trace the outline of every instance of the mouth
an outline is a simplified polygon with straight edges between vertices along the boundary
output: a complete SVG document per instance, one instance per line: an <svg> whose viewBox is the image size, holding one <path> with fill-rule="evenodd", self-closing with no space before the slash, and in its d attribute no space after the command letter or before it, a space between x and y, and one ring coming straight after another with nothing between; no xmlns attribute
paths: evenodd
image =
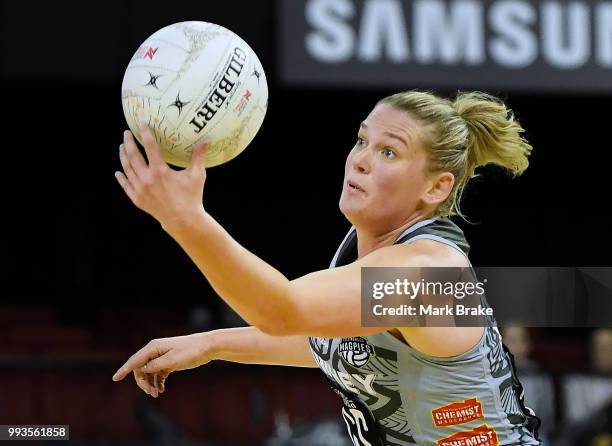
<svg viewBox="0 0 612 446"><path fill-rule="evenodd" d="M350 189L355 190L361 192L365 192L363 188L361 187L356 183L351 181L347 181L347 185Z"/></svg>

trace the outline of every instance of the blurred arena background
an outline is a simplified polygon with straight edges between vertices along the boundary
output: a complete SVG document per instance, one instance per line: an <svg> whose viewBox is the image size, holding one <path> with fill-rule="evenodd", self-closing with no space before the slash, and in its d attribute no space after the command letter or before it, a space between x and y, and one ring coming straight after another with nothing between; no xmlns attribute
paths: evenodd
<svg viewBox="0 0 612 446"><path fill-rule="evenodd" d="M112 175L119 166L118 147L125 124L121 108L120 85L124 69L137 46L154 31L176 21L200 20L218 23L236 32L256 51L265 68L270 87L269 112L258 136L246 151L230 163L209 170L206 188L208 210L239 242L292 278L326 267L349 226L337 209L345 158L354 141L358 125L381 96L400 89L423 88L451 94L458 89L481 89L503 97L515 111L534 147L530 168L518 182L487 168L466 193L463 209L474 224L462 224L472 247L472 263L481 266L610 266L612 249L611 186L612 2L513 0L278 0L62 2L0 1L0 74L3 116L2 302L0 306L0 424L68 424L74 444L271 445L347 445L349 440L340 424L339 402L315 369L295 369L218 363L170 376L166 394L154 401L129 382L112 384L111 374L132 353L154 338L240 325L240 319L221 303L187 257L153 220L131 206ZM506 328L503 337L515 354L530 406L542 417L545 445L612 446L612 330L600 328Z"/></svg>

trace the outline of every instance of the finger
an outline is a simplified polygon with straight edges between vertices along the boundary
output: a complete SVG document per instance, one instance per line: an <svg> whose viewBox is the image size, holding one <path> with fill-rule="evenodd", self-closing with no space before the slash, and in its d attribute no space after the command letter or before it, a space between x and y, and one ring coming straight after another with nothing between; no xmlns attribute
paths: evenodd
<svg viewBox="0 0 612 446"><path fill-rule="evenodd" d="M155 374L145 373L145 376L150 387L150 393L149 393L152 397L156 398L158 397L158 393L154 379L155 379Z"/></svg>
<svg viewBox="0 0 612 446"><path fill-rule="evenodd" d="M169 353L165 353L165 354L149 361L146 365L146 373L156 373L164 371L172 371L175 367L175 358Z"/></svg>
<svg viewBox="0 0 612 446"><path fill-rule="evenodd" d="M138 386L146 393L156 398L159 394L157 390L153 381L152 375L146 373L144 368L134 369L134 375Z"/></svg>
<svg viewBox="0 0 612 446"><path fill-rule="evenodd" d="M146 378L144 373L143 373L138 369L133 371L134 378L138 387L142 389L145 393L150 394L151 390L148 382Z"/></svg>
<svg viewBox="0 0 612 446"><path fill-rule="evenodd" d="M132 201L133 202L134 202L135 196L135 191L133 187L125 175L121 172L117 171L116 173L115 171L115 177L124 191Z"/></svg>
<svg viewBox="0 0 612 446"><path fill-rule="evenodd" d="M156 386L160 394L164 392L165 390L165 386L166 380L170 373L170 372L166 371L162 371L156 374Z"/></svg>
<svg viewBox="0 0 612 446"><path fill-rule="evenodd" d="M139 180L139 176L133 168L130 158L128 155L126 145L121 143L119 151L121 164L126 176L131 183L134 184Z"/></svg>
<svg viewBox="0 0 612 446"><path fill-rule="evenodd" d="M143 125L139 128L144 148L148 159L149 165L161 166L165 166L166 164L162 158L160 150L156 140L152 132L148 126Z"/></svg>
<svg viewBox="0 0 612 446"><path fill-rule="evenodd" d="M158 374L153 374L153 380L154 386L159 395L160 392L161 394L161 379Z"/></svg>
<svg viewBox="0 0 612 446"><path fill-rule="evenodd" d="M206 140L200 140L194 147L192 151L192 156L189 167L189 170L199 176L205 171L205 159L206 153L210 146L210 141Z"/></svg>
<svg viewBox="0 0 612 446"><path fill-rule="evenodd" d="M162 371L157 374L158 381L157 382L157 386L158 390L161 394L165 392L165 388L166 380L170 373L166 371Z"/></svg>
<svg viewBox="0 0 612 446"><path fill-rule="evenodd" d="M126 152L126 154L134 170L140 178L147 169L147 165L133 137L132 133L127 129L124 133L124 145Z"/></svg>
<svg viewBox="0 0 612 446"><path fill-rule="evenodd" d="M163 354L150 345L147 345L131 356L118 370L113 377L113 381L120 381L128 374L132 371L138 368L142 368L146 364L148 363L150 359L153 359Z"/></svg>

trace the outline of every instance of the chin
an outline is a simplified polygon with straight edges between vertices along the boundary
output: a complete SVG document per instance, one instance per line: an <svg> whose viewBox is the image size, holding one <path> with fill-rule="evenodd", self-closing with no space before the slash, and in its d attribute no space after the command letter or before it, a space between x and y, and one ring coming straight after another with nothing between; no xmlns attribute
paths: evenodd
<svg viewBox="0 0 612 446"><path fill-rule="evenodd" d="M356 206L352 203L348 203L341 199L339 205L340 210L347 220L353 224L355 224L355 221L362 219L367 209L363 206Z"/></svg>

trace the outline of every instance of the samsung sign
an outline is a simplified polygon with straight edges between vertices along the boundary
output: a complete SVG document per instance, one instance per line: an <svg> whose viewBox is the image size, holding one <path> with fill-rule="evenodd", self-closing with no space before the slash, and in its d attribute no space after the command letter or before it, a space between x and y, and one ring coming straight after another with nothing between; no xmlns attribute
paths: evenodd
<svg viewBox="0 0 612 446"><path fill-rule="evenodd" d="M286 82L299 84L358 85L378 87L417 87L488 88L522 90L563 90L612 92L612 1L462 0L280 0L279 36L282 77Z"/></svg>

